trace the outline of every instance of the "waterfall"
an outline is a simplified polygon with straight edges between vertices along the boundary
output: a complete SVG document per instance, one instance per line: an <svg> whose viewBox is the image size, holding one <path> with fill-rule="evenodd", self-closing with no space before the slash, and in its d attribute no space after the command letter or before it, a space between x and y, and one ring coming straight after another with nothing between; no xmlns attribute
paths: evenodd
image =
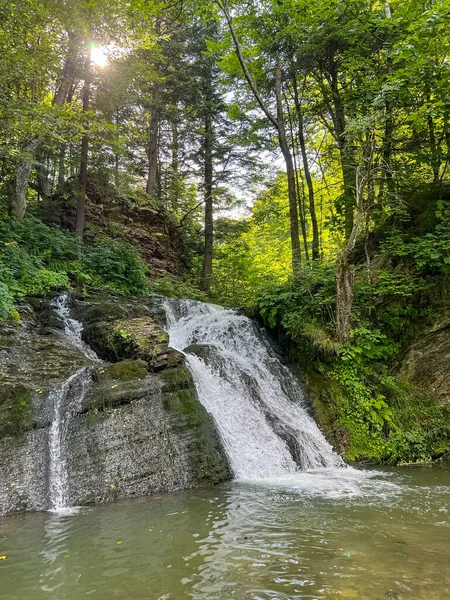
<svg viewBox="0 0 450 600"><path fill-rule="evenodd" d="M83 341L81 336L83 329L82 323L70 317L69 298L68 294L62 294L53 300L52 305L63 322L64 326L64 334L69 343L78 349L90 360L98 362L99 359L95 352Z"/></svg>
<svg viewBox="0 0 450 600"><path fill-rule="evenodd" d="M71 419L80 411L84 399L92 386L92 376L89 368L82 368L61 384L50 391L49 400L53 409L52 422L49 432L49 501L51 510L58 511L68 506L69 501L68 484L67 445L67 434Z"/></svg>
<svg viewBox="0 0 450 600"><path fill-rule="evenodd" d="M166 301L165 308L171 347L185 353L201 402L214 419L236 480L263 479L294 474L298 471L341 466L342 462L325 439L308 411L302 390L296 378L280 361L261 330L253 321L233 310L189 300Z"/></svg>
<svg viewBox="0 0 450 600"><path fill-rule="evenodd" d="M51 510L56 511L66 508L69 504L67 449L67 435L70 421L80 410L86 396L93 384L91 369L83 367L71 376L64 382L51 390L48 400L52 410L52 420L49 432L49 502ZM97 355L81 338L83 327L80 322L70 317L69 298L67 294L62 294L51 303L64 323L64 334L69 343L81 351L91 361L99 362Z"/></svg>

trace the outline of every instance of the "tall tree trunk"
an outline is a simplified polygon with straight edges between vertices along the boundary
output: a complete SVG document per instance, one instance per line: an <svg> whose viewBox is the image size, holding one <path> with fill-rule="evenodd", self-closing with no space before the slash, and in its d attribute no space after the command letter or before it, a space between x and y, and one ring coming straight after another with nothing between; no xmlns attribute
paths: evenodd
<svg viewBox="0 0 450 600"><path fill-rule="evenodd" d="M170 123L172 139L171 148L171 169L170 192L170 202L171 208L174 213L177 213L179 206L178 198L179 194L180 169L179 148L178 114L172 118L171 123Z"/></svg>
<svg viewBox="0 0 450 600"><path fill-rule="evenodd" d="M391 100L387 99L385 103L385 124L383 140L382 153L383 168L385 175L381 180L378 195L378 203L382 208L385 185L388 193L393 193L393 182L394 184L391 160L392 158L394 125L393 114L393 105Z"/></svg>
<svg viewBox="0 0 450 600"><path fill-rule="evenodd" d="M355 247L357 241L364 212L364 193L365 187L369 184L373 176L373 158L375 150L375 138L373 135L370 141L369 151L366 161L365 173L358 167L356 170L355 186L356 196L356 213L353 222L352 230L340 259L336 274L336 307L337 329L337 340L342 343L347 343L350 337L351 327L351 317L354 294L354 268L351 262L351 255Z"/></svg>
<svg viewBox="0 0 450 600"><path fill-rule="evenodd" d="M24 145L21 157L18 162L16 169L13 196L11 200L11 216L17 219L21 219L25 216L27 204L27 196L28 184L30 175L37 150L42 141L45 136L34 136Z"/></svg>
<svg viewBox="0 0 450 600"><path fill-rule="evenodd" d="M349 339L351 330L351 316L354 294L354 267L348 261L347 257L342 257L336 272L336 306L337 328L337 338L340 343L347 343Z"/></svg>
<svg viewBox="0 0 450 600"><path fill-rule="evenodd" d="M204 194L205 216L204 251L202 282L202 288L205 292L209 293L211 286L213 262L214 228L213 215L213 151L214 137L213 114L213 66L211 63L205 76L204 134L203 142L204 164Z"/></svg>
<svg viewBox="0 0 450 600"><path fill-rule="evenodd" d="M51 199L52 193L52 182L48 166L49 154L41 150L37 154L37 163L36 167L37 183L37 190L41 197L47 200Z"/></svg>
<svg viewBox="0 0 450 600"><path fill-rule="evenodd" d="M333 70L330 74L330 79L334 112L332 116L340 155L344 191L343 192L344 215L345 221L345 235L347 240L350 236L353 228L353 224L356 198L355 197L355 163L354 154L351 142L348 138L346 130L346 121L344 108L339 90L337 70Z"/></svg>
<svg viewBox="0 0 450 600"><path fill-rule="evenodd" d="M119 184L120 160L119 146L120 136L120 119L119 112L116 112L115 116L116 134L115 138L114 157L114 182L116 189Z"/></svg>
<svg viewBox="0 0 450 600"><path fill-rule="evenodd" d="M79 178L79 190L77 207L75 231L77 236L82 239L84 235L85 221L86 192L87 188L88 157L89 147L89 138L87 133L84 133L82 139ZM88 47L84 68L83 104L83 113L86 114L89 109L90 103L91 64L91 51ZM84 126L87 127L87 122Z"/></svg>
<svg viewBox="0 0 450 600"><path fill-rule="evenodd" d="M309 252L307 236L306 219L306 214L304 198L303 178L300 184L299 174L300 170L297 158L296 147L296 139L294 134L293 121L288 99L285 92L283 95L286 105L289 128L290 140L290 146L292 149L292 156L294 168L295 180L295 187L297 202L297 207L305 254L306 261L309 262Z"/></svg>
<svg viewBox="0 0 450 600"><path fill-rule="evenodd" d="M301 250L299 232L299 225L296 188L295 171L293 160L287 139L283 109L282 98L282 79L280 63L277 58L275 69L275 87L277 110L277 117L279 145L285 161L287 176L289 205L292 258L292 265L294 274L297 274L301 261Z"/></svg>
<svg viewBox="0 0 450 600"><path fill-rule="evenodd" d="M213 132L212 117L208 107L208 111L205 117L204 157L205 161L204 183L205 211L205 225L204 254L202 284L202 288L205 292L209 293L211 285L213 260L213 244L214 240L213 219Z"/></svg>
<svg viewBox="0 0 450 600"><path fill-rule="evenodd" d="M294 275L297 274L301 259L301 249L299 235L299 228L295 184L295 173L293 161L287 140L284 119L282 101L281 69L278 59L275 68L276 90L277 118L272 114L259 92L258 88L248 68L242 52L241 46L234 27L232 18L228 8L226 0L215 0L217 4L224 14L234 43L238 59L246 80L256 100L269 121L274 126L278 133L279 143L285 162L287 174L290 215L290 224L292 259L292 263Z"/></svg>
<svg viewBox="0 0 450 600"><path fill-rule="evenodd" d="M160 197L158 171L159 167L158 162L158 145L160 122L160 108L159 106L161 93L160 84L155 82L152 103L153 105L151 113L149 132L149 140L147 153L148 155L148 175L146 191L151 198L158 201Z"/></svg>
<svg viewBox="0 0 450 600"><path fill-rule="evenodd" d="M307 155L305 138L304 133L304 125L303 114L299 97L297 82L294 74L293 79L294 97L298 122L298 134L300 147L305 178L307 184L309 204L313 237L312 242L312 256L313 260L318 260L320 257L320 241L318 223L316 212L315 203L314 189Z"/></svg>
<svg viewBox="0 0 450 600"><path fill-rule="evenodd" d="M71 91L76 74L77 68L78 58L81 46L82 38L78 33L68 32L68 50L60 83L56 91L52 101L52 105L62 106L68 99Z"/></svg>
<svg viewBox="0 0 450 600"><path fill-rule="evenodd" d="M60 147L59 153L58 166L58 179L57 181L58 189L62 189L66 179L66 167L65 163L66 153L66 146L63 142Z"/></svg>
<svg viewBox="0 0 450 600"><path fill-rule="evenodd" d="M299 168L297 168L297 161L295 151L294 149L293 152L294 163L296 166L295 170L296 178L296 185L298 205L299 215L304 247L305 251L305 256L307 263L310 260L308 243L307 239L306 220L305 213L306 215L304 184L302 175Z"/></svg>
<svg viewBox="0 0 450 600"><path fill-rule="evenodd" d="M431 154L431 165L433 173L433 183L439 183L440 163L440 149L436 137L434 121L432 116L428 111L427 117L427 121L429 133L429 137ZM430 94L428 92L427 99L428 104L432 103L431 102Z"/></svg>
<svg viewBox="0 0 450 600"><path fill-rule="evenodd" d="M304 194L303 179L300 183L299 176L300 171L297 158L296 147L296 141L294 133L292 115L289 107L289 103L285 93L284 98L286 103L288 118L290 138L295 177L295 186L297 201L298 212L304 247L306 261L309 262L309 252L307 236L306 219L306 214L304 198Z"/></svg>

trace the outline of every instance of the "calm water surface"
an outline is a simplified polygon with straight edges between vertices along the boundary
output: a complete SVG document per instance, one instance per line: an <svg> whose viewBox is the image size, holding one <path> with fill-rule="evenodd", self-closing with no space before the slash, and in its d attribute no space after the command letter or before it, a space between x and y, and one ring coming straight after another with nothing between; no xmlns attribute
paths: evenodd
<svg viewBox="0 0 450 600"><path fill-rule="evenodd" d="M386 471L356 471L352 469L316 474L305 474L260 485L237 483L218 488L81 509L75 514L28 514L0 519L0 555L8 557L0 562L0 598L7 600L78 600L86 597L95 600L175 600L189 598L198 600L347 599L370 600L450 600L450 468L442 467L393 469Z"/></svg>

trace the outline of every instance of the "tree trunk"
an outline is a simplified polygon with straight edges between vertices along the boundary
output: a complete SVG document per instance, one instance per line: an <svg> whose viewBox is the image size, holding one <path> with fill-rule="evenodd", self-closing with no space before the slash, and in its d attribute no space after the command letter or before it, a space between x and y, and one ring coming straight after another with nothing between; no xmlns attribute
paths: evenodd
<svg viewBox="0 0 450 600"><path fill-rule="evenodd" d="M290 149L287 140L282 101L282 80L280 63L277 58L275 70L277 116L279 145L285 161L287 176L289 205L292 260L292 266L294 275L298 273L301 261L301 250L299 232L299 226L295 174L295 169Z"/></svg>
<svg viewBox="0 0 450 600"><path fill-rule="evenodd" d="M47 153L40 150L37 154L36 177L37 175L37 186L38 192L43 199L49 200L52 195L52 182L48 166L49 157Z"/></svg>
<svg viewBox="0 0 450 600"><path fill-rule="evenodd" d="M305 253L305 258L308 263L309 261L309 252L307 236L305 210L304 188L303 179L300 181L299 173L300 171L297 165L297 159L294 147L293 149L293 157L295 168L295 178L297 197L298 209L302 234Z"/></svg>
<svg viewBox="0 0 450 600"><path fill-rule="evenodd" d="M205 227L204 250L203 272L202 279L202 288L205 292L209 293L211 285L213 261L214 226L213 219L213 146L214 136L211 107L212 99L212 91L211 86L212 82L210 79L206 95L205 129L204 136L204 183L205 205Z"/></svg>
<svg viewBox="0 0 450 600"><path fill-rule="evenodd" d="M86 132L82 137L80 166L79 177L79 191L77 207L75 232L78 237L82 239L84 235L87 180L88 162L89 140L88 134ZM86 57L84 69L85 69L83 92L83 111L85 114L89 110L90 102L91 59L91 50L88 49ZM85 122L85 127L88 125Z"/></svg>
<svg viewBox="0 0 450 600"><path fill-rule="evenodd" d="M354 267L349 264L347 254L340 261L336 274L336 301L337 323L337 338L339 342L344 343L348 342L351 329L351 316L354 293Z"/></svg>
<svg viewBox="0 0 450 600"><path fill-rule="evenodd" d="M66 179L66 167L65 163L66 151L66 147L64 143L60 147L58 165L58 179L57 186L58 184L58 189L62 189Z"/></svg>
<svg viewBox="0 0 450 600"><path fill-rule="evenodd" d="M81 44L81 36L73 32L68 32L68 50L61 79L60 84L53 98L52 105L62 106L68 99L76 74L78 58Z"/></svg>
<svg viewBox="0 0 450 600"><path fill-rule="evenodd" d="M287 140L283 114L282 99L281 72L279 61L277 59L275 72L276 86L277 119L275 118L264 101L250 72L243 56L239 40L235 31L232 18L227 6L226 0L216 0L216 3L223 12L226 18L231 35L233 39L238 59L245 77L256 100L269 121L277 130L279 139L279 143L286 165L288 184L288 188L290 215L290 224L293 272L297 274L301 259L301 249L299 235L299 229L295 182L295 170L291 154Z"/></svg>
<svg viewBox="0 0 450 600"><path fill-rule="evenodd" d="M300 182L299 174L300 170L297 158L296 149L296 142L293 127L293 121L286 94L284 94L288 116L289 130L291 143L295 177L295 185L297 200L297 204L299 219L302 235L306 261L309 262L309 252L307 236L306 219L306 214L304 198L304 189L303 180Z"/></svg>
<svg viewBox="0 0 450 600"><path fill-rule="evenodd" d="M174 213L177 213L179 206L178 207L179 186L178 186L180 178L179 173L180 168L179 153L179 143L178 120L178 114L171 122L172 143L171 146L171 171L170 194L170 200L171 208Z"/></svg>
<svg viewBox="0 0 450 600"><path fill-rule="evenodd" d="M44 140L45 136L41 135L37 135L26 142L24 146L16 168L15 183L13 194L11 201L11 215L18 219L22 219L26 213L28 184L31 171L38 151L40 146ZM62 106L65 102L72 86L76 71L76 66L79 48L80 38L69 31L68 35L69 39L68 52L66 58L61 82L56 92L52 101L52 105Z"/></svg>
<svg viewBox="0 0 450 600"><path fill-rule="evenodd" d="M29 178L37 150L43 139L43 136L33 136L25 145L22 151L22 155L17 164L15 176L15 183L13 195L11 202L11 216L17 219L21 219L25 216L27 204L27 194Z"/></svg>
<svg viewBox="0 0 450 600"><path fill-rule="evenodd" d="M304 133L304 127L303 114L299 97L297 83L296 79L294 74L293 79L294 97L298 122L298 134L305 178L307 184L309 204L313 237L312 242L312 256L313 260L318 260L320 257L320 241L318 223L316 212L314 190L306 149L306 143Z"/></svg>
<svg viewBox="0 0 450 600"><path fill-rule="evenodd" d="M153 97L153 105L150 122L149 133L149 140L147 153L148 155L148 175L146 191L151 198L158 201L160 196L159 190L158 167L158 145L160 121L160 114L159 105L161 92L159 83L155 83Z"/></svg>
<svg viewBox="0 0 450 600"><path fill-rule="evenodd" d="M340 156L344 190L343 195L345 226L345 235L347 240L350 237L353 227L355 204L355 160L352 146L346 135L346 121L344 108L339 90L338 79L338 72L335 70L330 73L332 96L334 110L333 119Z"/></svg>
<svg viewBox="0 0 450 600"><path fill-rule="evenodd" d="M388 98L385 103L385 124L382 151L383 168L385 175L381 180L378 195L378 203L382 208L383 202L383 198L386 184L388 193L393 193L393 175L391 162L393 146L393 141L394 123L392 111L393 106L391 101Z"/></svg>
<svg viewBox="0 0 450 600"><path fill-rule="evenodd" d="M350 258L356 244L364 211L364 206L363 199L365 187L369 183L373 176L373 158L375 150L375 137L372 135L367 161L366 173L361 173L359 166L356 170L355 186L356 194L356 213L351 232L340 260L336 274L336 302L337 338L340 343L347 343L349 339L351 330L351 316L354 293L354 267L350 263Z"/></svg>
<svg viewBox="0 0 450 600"><path fill-rule="evenodd" d="M431 165L433 173L433 183L439 183L440 163L440 149L438 143L436 139L435 127L433 117L428 112L427 117L427 121L429 133L429 137L431 154ZM427 102L430 103L432 102L429 94L427 97Z"/></svg>

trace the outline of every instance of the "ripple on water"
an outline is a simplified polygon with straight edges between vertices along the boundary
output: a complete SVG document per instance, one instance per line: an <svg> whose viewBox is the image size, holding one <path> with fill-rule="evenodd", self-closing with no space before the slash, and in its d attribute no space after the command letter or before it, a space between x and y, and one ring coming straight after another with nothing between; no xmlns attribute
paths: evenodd
<svg viewBox="0 0 450 600"><path fill-rule="evenodd" d="M363 600L445 600L450 597L450 550L447 512L450 505L450 471L443 469L403 469L375 470L343 469L338 475L333 472L309 472L291 478L255 484L239 483L218 488L83 509L75 515L31 514L0 520L0 555L7 555L7 560L0 561L0 598L7 600L78 600L84 597L129 600L163 599L168 600L245 600L255 598L267 600L335 600L339 598Z"/></svg>

